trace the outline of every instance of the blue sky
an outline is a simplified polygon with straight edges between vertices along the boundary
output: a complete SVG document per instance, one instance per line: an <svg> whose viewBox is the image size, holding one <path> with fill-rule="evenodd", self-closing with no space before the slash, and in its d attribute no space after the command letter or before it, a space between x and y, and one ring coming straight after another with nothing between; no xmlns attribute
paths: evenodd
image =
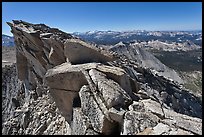
<svg viewBox="0 0 204 137"><path fill-rule="evenodd" d="M12 21L14 19L22 20L33 23L42 23L46 24L51 27L56 27L64 31L69 33L74 32L81 32L97 30L113 30L117 31L130 30L202 30L202 2L2 2L2 33L4 34L11 35L9 26L5 23L8 21Z"/></svg>

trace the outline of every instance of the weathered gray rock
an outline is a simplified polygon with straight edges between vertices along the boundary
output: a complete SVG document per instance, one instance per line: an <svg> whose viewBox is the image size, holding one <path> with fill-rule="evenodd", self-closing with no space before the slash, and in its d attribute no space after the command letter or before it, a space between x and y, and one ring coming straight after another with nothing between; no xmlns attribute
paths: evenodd
<svg viewBox="0 0 204 137"><path fill-rule="evenodd" d="M65 90L55 89L50 89L50 92L51 96L55 97L53 98L56 103L57 106L62 114L69 123L71 122L72 116L72 112L73 100L77 95L77 93L75 92L70 92Z"/></svg>
<svg viewBox="0 0 204 137"><path fill-rule="evenodd" d="M153 129L152 133L150 134L155 135L159 135L168 134L171 129L169 126L162 123L158 123Z"/></svg>
<svg viewBox="0 0 204 137"><path fill-rule="evenodd" d="M8 24L11 28L14 35L15 40L17 48L16 47L17 55L17 65L18 75L19 79L24 81L25 79L29 79L29 81L34 88L36 87L36 83L35 80L31 80L31 79L36 77L38 81L42 81L44 75L48 69L65 62L66 58L63 53L64 45L63 46L63 41L62 39L58 39L54 38L57 36L60 37L63 35L66 39L75 38L70 35L68 35L61 31L57 30L53 31L53 29L45 25L41 24L36 24L36 25L22 21L13 21L13 23L8 23ZM46 34L51 32L50 37L44 38L43 34Z"/></svg>
<svg viewBox="0 0 204 137"><path fill-rule="evenodd" d="M149 99L147 100L140 101L144 104L144 107L145 109L150 111L154 114L155 114L160 117L165 117L161 120L164 122L169 125L173 125L180 128L185 130L194 134L198 134L200 135L203 133L201 132L202 126L202 119L196 118L181 114L177 113L172 110L167 109L163 107L157 102L153 101Z"/></svg>
<svg viewBox="0 0 204 137"><path fill-rule="evenodd" d="M60 41L55 39L56 38L43 38L41 39L43 43L46 48L43 48L43 50L47 59L48 59L46 63L46 68L51 68L49 64L53 64L55 66L60 65L60 64L65 62L66 60L64 55L63 52L64 47L63 42Z"/></svg>
<svg viewBox="0 0 204 137"><path fill-rule="evenodd" d="M183 130L179 128L177 129L178 128L174 129L171 129L173 130L169 132L169 135L195 135L193 133Z"/></svg>
<svg viewBox="0 0 204 137"><path fill-rule="evenodd" d="M87 82L83 74L79 65L75 66L71 65L68 63L63 63L65 64L61 64L61 65L47 71L45 77L47 84L50 88L57 89L66 90L71 92L78 91L79 91L82 86L86 84L87 84Z"/></svg>
<svg viewBox="0 0 204 137"><path fill-rule="evenodd" d="M88 122L90 122L87 116L86 116L82 113L81 108L73 108L73 117L74 115L73 119L72 128L72 133L70 134L75 135L84 135L86 134L86 130L91 127L91 124Z"/></svg>
<svg viewBox="0 0 204 137"><path fill-rule="evenodd" d="M195 134L202 135L202 103L199 98L191 94L180 86L177 82L183 82L176 73L168 68L147 52L135 46L124 45L111 48L114 52L110 52L92 45L59 30L55 28L51 28L43 24L33 24L22 21L13 21L13 23L8 23L11 27L17 49L17 62L16 66L7 66L3 69L2 76L2 115L2 134L17 134L22 135L26 134L61 135L68 135L72 134L77 135L108 135L112 134L133 135L160 135Z"/></svg>
<svg viewBox="0 0 204 137"><path fill-rule="evenodd" d="M114 59L114 58L109 52L101 51L95 47L92 46L78 39L67 39L65 43L64 53L67 58L67 61L71 63L72 64L80 64L94 62L98 62L105 63L103 62L113 61Z"/></svg>
<svg viewBox="0 0 204 137"><path fill-rule="evenodd" d="M116 44L116 45L112 47L108 50L113 51L114 51L121 55L125 56L130 60L132 60L138 62L139 65L143 67L150 68L154 71L157 71L158 74L161 75L178 82L179 83L183 83L183 81L175 71L169 68L163 64L155 57L150 53L141 48L136 45L124 44ZM118 48L119 47L121 48Z"/></svg>
<svg viewBox="0 0 204 137"><path fill-rule="evenodd" d="M144 106L145 105L141 102L132 101L134 102L130 105L128 106L130 107L128 107L130 111L144 112L145 112Z"/></svg>
<svg viewBox="0 0 204 137"><path fill-rule="evenodd" d="M41 134L46 130L47 126L45 122L43 124L38 127L34 134L38 135Z"/></svg>
<svg viewBox="0 0 204 137"><path fill-rule="evenodd" d="M109 110L109 115L111 119L121 124L122 125L124 115L126 111L122 109L120 110L116 110L116 109L112 107L112 108L109 109L108 112Z"/></svg>
<svg viewBox="0 0 204 137"><path fill-rule="evenodd" d="M185 115L180 114L173 111L166 110L164 109L165 114L167 118L171 119L173 120L168 120L164 119L163 121L168 124L171 125L175 125L175 126L184 130L193 133L191 134L195 134L202 135L202 119L192 117Z"/></svg>
<svg viewBox="0 0 204 137"><path fill-rule="evenodd" d="M154 101L150 99L146 99L148 100L142 100L141 102L143 103L144 107L144 108L146 111L150 111L158 116L162 118L166 116L165 115L163 108L164 110L163 105L162 107L160 103L159 105L159 103Z"/></svg>
<svg viewBox="0 0 204 137"><path fill-rule="evenodd" d="M148 135L193 135L192 133L181 129L176 129L178 128L171 127L167 125L162 123L158 123L157 126L156 125Z"/></svg>
<svg viewBox="0 0 204 137"><path fill-rule="evenodd" d="M133 111L129 111L126 113L125 114L123 126L122 133L120 134L125 135L135 135L140 132L141 132L147 128L156 126L159 121L159 118L155 115L151 114L153 113L145 112L139 112Z"/></svg>
<svg viewBox="0 0 204 137"><path fill-rule="evenodd" d="M112 67L98 63L88 63L76 65L72 65L69 63L64 63L62 64L57 66L53 68L48 70L45 76L47 83L51 88L66 89L66 90L79 91L80 87L87 84L86 80L82 73L82 71L91 69L95 69L107 75L107 78L111 79L117 82L127 93L131 94L132 92L132 88L130 85L131 78L127 76L127 75L123 69L116 67ZM136 88L136 85L132 85L135 86Z"/></svg>
<svg viewBox="0 0 204 137"><path fill-rule="evenodd" d="M30 117L30 112L28 110L27 112L23 114L22 119L22 126L25 130L26 129L30 121L29 119Z"/></svg>
<svg viewBox="0 0 204 137"><path fill-rule="evenodd" d="M187 131L180 129L176 129L178 128L171 127L167 125L162 123L158 123L155 127L151 128L147 128L141 132L136 135L193 135L193 134Z"/></svg>
<svg viewBox="0 0 204 137"><path fill-rule="evenodd" d="M105 134L111 134L111 131L112 133L115 126L114 123L110 122L106 117L104 114L104 111L103 113L95 100L94 96L93 95L88 87L89 86L83 86L80 91L79 93L81 100L82 104L81 108L83 113L90 119L91 123L92 126L94 130L100 133Z"/></svg>
<svg viewBox="0 0 204 137"><path fill-rule="evenodd" d="M119 84L110 79L107 79L105 74L102 73L96 70L92 69L89 72L89 74L91 77L94 83L97 85L98 89L102 95L106 104L107 108L110 108L115 106L119 106L123 107L132 101L129 95L121 88Z"/></svg>
<svg viewBox="0 0 204 137"><path fill-rule="evenodd" d="M101 134L97 132L92 129L87 129L85 135L101 135Z"/></svg>

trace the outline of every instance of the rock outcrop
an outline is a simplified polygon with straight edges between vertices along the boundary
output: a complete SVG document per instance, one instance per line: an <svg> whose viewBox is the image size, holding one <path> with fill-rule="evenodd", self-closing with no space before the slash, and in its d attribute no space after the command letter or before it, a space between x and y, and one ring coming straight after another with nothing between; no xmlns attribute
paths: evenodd
<svg viewBox="0 0 204 137"><path fill-rule="evenodd" d="M165 134L169 135L184 134L188 135L195 134L202 135L202 103L199 98L191 94L178 83L159 73L157 69L149 68L139 61L128 57L126 54L120 54L95 47L94 46L57 29L51 28L43 24L33 24L22 21L15 21L8 23L12 30L17 48L17 61L16 68L18 77L14 77L12 72L9 78L6 74L1 78L7 80L2 84L3 92L3 116L4 120L2 121L3 129L2 134L62 134L85 135L110 135L114 134L121 135L161 135ZM5 99L11 94L12 100ZM9 82L15 83L11 88ZM6 69L4 73L10 73ZM12 70L16 70L14 66ZM152 60L151 65L154 65Z"/></svg>
<svg viewBox="0 0 204 137"><path fill-rule="evenodd" d="M180 84L183 84L183 81L176 72L163 64L155 57L147 51L136 45L129 43L130 44L126 43L125 44L121 42L109 48L110 52L111 51L117 52L119 55L125 56L124 55L128 58L126 59L132 60L139 63L142 67L150 68L151 72L152 71L156 70L158 74L159 75L164 76L168 79L171 79Z"/></svg>

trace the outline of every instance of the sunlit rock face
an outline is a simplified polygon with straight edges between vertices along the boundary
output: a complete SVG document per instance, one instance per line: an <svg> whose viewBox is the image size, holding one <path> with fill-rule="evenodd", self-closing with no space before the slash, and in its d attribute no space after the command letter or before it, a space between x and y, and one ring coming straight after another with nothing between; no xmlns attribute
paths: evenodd
<svg viewBox="0 0 204 137"><path fill-rule="evenodd" d="M121 50L125 47L117 46L109 51L97 47L70 35L55 28L51 28L43 24L32 24L20 20L16 20L9 24L15 39L15 43L17 47L16 54L17 61L16 65L5 67L2 72L2 90L2 105L3 107L2 134L39 134L86 135L135 135L139 134L148 135L161 135L165 134L170 135L185 134L189 135L194 134L202 135L202 109L201 100L184 89L179 83L178 77L170 78L175 75L173 71L167 75L167 72L161 73L160 69L166 67L164 64L158 63L150 53L145 51L141 51L135 47L127 47L126 50ZM137 51L137 55L133 57L132 50Z"/></svg>

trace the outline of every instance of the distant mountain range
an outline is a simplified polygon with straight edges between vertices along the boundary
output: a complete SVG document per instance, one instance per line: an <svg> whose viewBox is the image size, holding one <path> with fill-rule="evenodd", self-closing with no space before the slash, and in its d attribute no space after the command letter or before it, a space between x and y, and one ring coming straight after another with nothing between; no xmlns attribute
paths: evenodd
<svg viewBox="0 0 204 137"><path fill-rule="evenodd" d="M135 30L131 31L90 31L82 33L78 32L74 32L73 35L79 37L84 40L98 44L108 44L112 45L117 43L121 41L124 42L128 42L137 40L138 41L147 41L158 40L164 42L171 42L182 43L190 41L191 42L195 44L195 45L202 46L202 31L152 31L138 30Z"/></svg>
<svg viewBox="0 0 204 137"><path fill-rule="evenodd" d="M15 45L14 42L14 38L10 36L2 34L2 46L14 46Z"/></svg>
<svg viewBox="0 0 204 137"><path fill-rule="evenodd" d="M147 31L143 30L123 31L99 31L95 30L97 31L79 32L75 32L71 34L78 37L79 37L84 40L89 42L93 42L97 44L101 44L112 45L116 44L122 41L123 42L133 42L138 41L136 42L141 42L147 41L145 42L154 41L159 41L167 43L188 43L189 45L193 45L202 46L202 31ZM2 34L2 46L14 46L14 38L10 36Z"/></svg>

